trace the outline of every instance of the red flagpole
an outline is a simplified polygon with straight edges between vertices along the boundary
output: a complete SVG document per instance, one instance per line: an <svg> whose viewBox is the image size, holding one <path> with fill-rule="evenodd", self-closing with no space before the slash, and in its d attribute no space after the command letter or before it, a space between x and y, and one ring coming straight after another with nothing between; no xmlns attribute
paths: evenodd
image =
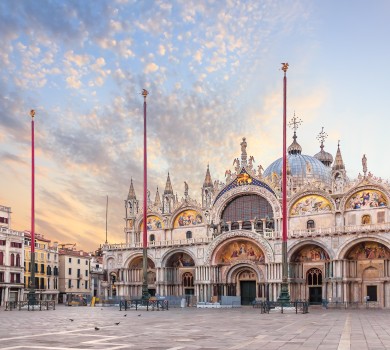
<svg viewBox="0 0 390 350"><path fill-rule="evenodd" d="M31 118L31 156L32 160L31 175L31 233L31 242L30 246L31 250L30 271L30 285L29 300L34 306L35 302L35 287L36 289L35 282L35 155L34 132L34 121L35 111L31 109L30 114Z"/></svg>
<svg viewBox="0 0 390 350"><path fill-rule="evenodd" d="M147 108L146 102L146 98L148 94L147 90L143 89L142 94L144 98L144 171L143 206L143 272L142 295L142 299L148 300L150 296L148 291L147 272L147 258L148 260L147 253L147 127L146 106Z"/></svg>

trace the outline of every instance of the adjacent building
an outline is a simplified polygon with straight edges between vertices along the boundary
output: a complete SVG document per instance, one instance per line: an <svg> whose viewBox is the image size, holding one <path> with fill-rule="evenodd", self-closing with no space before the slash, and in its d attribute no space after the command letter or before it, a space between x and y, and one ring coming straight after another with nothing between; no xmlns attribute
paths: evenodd
<svg viewBox="0 0 390 350"><path fill-rule="evenodd" d="M304 155L294 131L293 141L288 150L287 178L288 218L282 218L282 158L276 160L265 169L247 154L247 143L244 137L241 143L241 156L234 159L233 168L225 171L225 181L213 180L208 166L200 193L201 203L189 197L188 184L184 182L184 192L181 200L173 190L170 173L161 196L157 188L154 201L148 197L147 223L143 222L142 206L137 198L132 180L125 204L126 215L123 244L107 244L103 246L104 266L108 273L105 286L108 297L139 297L142 293L142 226L147 224L148 242L147 282L150 295L176 296L193 295L200 301L220 300L224 296L239 296L242 304L248 304L255 299L278 300L282 279L282 219L288 220L289 291L292 300L305 299L314 304L325 300L362 303L368 300L381 307L390 307L390 184L368 171L366 155L362 159L362 173L355 179L349 179L339 144L334 157L324 149L324 133L320 134L321 147L315 156Z"/></svg>
<svg viewBox="0 0 390 350"><path fill-rule="evenodd" d="M90 266L91 254L85 252L81 250L77 250L72 248L67 248L64 244L59 250L59 289L60 293L59 298L59 302L65 303L77 299L77 301L85 300L89 300L91 295L90 282Z"/></svg>
<svg viewBox="0 0 390 350"><path fill-rule="evenodd" d="M51 240L45 238L43 234L35 233L35 289L38 300L53 300L58 302L59 288L59 261L58 246L57 242L51 243ZM27 300L27 296L31 285L31 233L28 231L24 231L24 282L25 292L24 299Z"/></svg>
<svg viewBox="0 0 390 350"><path fill-rule="evenodd" d="M11 220L11 209L12 208L0 205L0 306L4 306L7 301L18 301L23 300L23 264L24 260L23 253L23 245L24 233L19 231L12 230L10 226Z"/></svg>

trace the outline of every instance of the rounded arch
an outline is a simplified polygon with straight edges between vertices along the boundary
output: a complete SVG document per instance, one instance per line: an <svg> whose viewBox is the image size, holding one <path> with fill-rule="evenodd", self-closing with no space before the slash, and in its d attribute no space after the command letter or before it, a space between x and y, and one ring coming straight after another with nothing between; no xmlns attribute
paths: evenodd
<svg viewBox="0 0 390 350"><path fill-rule="evenodd" d="M213 210L211 214L211 218L214 223L219 222L222 215L222 213L228 204L237 197L250 194L255 194L265 199L270 205L272 209L274 219L280 218L281 212L281 207L279 202L274 194L265 188L254 185L245 185L243 186L236 187L226 192L217 199L213 207Z"/></svg>
<svg viewBox="0 0 390 350"><path fill-rule="evenodd" d="M212 260L222 243L233 238L237 239L240 238L246 238L256 242L264 254L265 263L274 262L274 253L272 248L268 241L259 235L249 231L238 231L231 232L225 233L223 235L219 235L208 247L206 252L205 259L206 264L212 264Z"/></svg>
<svg viewBox="0 0 390 350"><path fill-rule="evenodd" d="M306 239L306 240L295 243L288 251L287 258L289 262L294 262L292 259L303 249L306 247L312 246L316 246L322 249L327 255L328 259L323 259L326 260L333 260L334 258L333 252L329 249L322 242L311 239Z"/></svg>
<svg viewBox="0 0 390 350"><path fill-rule="evenodd" d="M180 211L174 216L172 216L172 218L170 222L170 226L174 228L183 228L190 226L194 226L203 224L203 217L200 211L193 209L184 209Z"/></svg>
<svg viewBox="0 0 390 350"><path fill-rule="evenodd" d="M147 224L149 220L150 217L150 222L151 228L148 228L148 232L150 230L160 230L164 228L164 221L160 213L154 212L148 212L147 219ZM137 231L142 231L143 227L143 217L142 215L136 220L136 224L135 227L139 230Z"/></svg>
<svg viewBox="0 0 390 350"><path fill-rule="evenodd" d="M164 254L161 259L161 267L167 267L167 265L172 258L177 254L185 254L189 256L192 260L194 262L194 266L198 265L197 262L197 261L192 251L188 249L184 248L175 248L171 249Z"/></svg>
<svg viewBox="0 0 390 350"><path fill-rule="evenodd" d="M388 206L389 202L389 197L386 190L382 187L377 185L371 184L366 184L366 185L354 187L347 192L344 196L340 204L340 209L344 211L369 208L378 207Z"/></svg>
<svg viewBox="0 0 390 350"><path fill-rule="evenodd" d="M345 242L344 243L339 249L338 253L337 254L337 259L346 259L347 257L347 253L355 246L361 243L368 242L375 242L384 245L388 250L390 246L390 241L387 239L382 238L384 237L379 237L371 235L367 235L367 236L359 238L355 238L355 237L351 238Z"/></svg>
<svg viewBox="0 0 390 350"><path fill-rule="evenodd" d="M177 217L183 212L188 211L192 211L196 212L201 215L202 219L202 223L204 223L204 216L201 208L195 205L192 205L189 203L184 202L184 203L174 210L169 218L167 222L167 227L165 228L174 228L174 224Z"/></svg>
<svg viewBox="0 0 390 350"><path fill-rule="evenodd" d="M335 212L335 202L329 195L322 191L305 191L305 192L297 194L290 199L287 211L290 216L310 215L322 213L326 212L333 213Z"/></svg>
<svg viewBox="0 0 390 350"><path fill-rule="evenodd" d="M229 267L229 268L226 273L226 282L229 283L235 283L238 275L244 271L250 269L254 271L256 275L256 280L259 282L263 282L265 281L264 274L260 267L255 264L256 263L250 262L238 262Z"/></svg>
<svg viewBox="0 0 390 350"><path fill-rule="evenodd" d="M143 256L141 253L137 252L135 252L135 253L127 257L123 265L124 267L129 268L130 268L131 264L136 262L140 259L142 263ZM153 269L154 268L156 267L156 263L154 259L148 254L148 269L149 267L149 261L152 262ZM142 268L142 265L141 266Z"/></svg>

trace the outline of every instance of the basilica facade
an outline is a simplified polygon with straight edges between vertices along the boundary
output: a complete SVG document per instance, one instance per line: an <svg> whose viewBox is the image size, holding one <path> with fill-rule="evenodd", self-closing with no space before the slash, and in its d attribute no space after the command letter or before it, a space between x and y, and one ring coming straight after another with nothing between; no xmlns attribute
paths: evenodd
<svg viewBox="0 0 390 350"><path fill-rule="evenodd" d="M225 183L213 181L208 166L201 192L201 204L188 195L188 185L184 182L184 196L180 201L174 193L169 173L163 194L157 189L153 202L148 194L147 222L143 223L143 213L132 182L125 204L126 213L124 234L126 243L103 245L104 267L108 277L105 286L106 297L116 296L128 299L142 295L142 225L147 224L148 242L148 288L151 295L170 296L192 295L199 301L221 300L223 296L239 296L242 304L249 304L254 300L278 300L282 279L282 158L275 161L264 170L262 166L255 166L254 157L247 155L247 143L244 137L241 143L241 155L234 160L234 169L225 171ZM380 307L390 307L390 229L389 216L390 184L368 172L366 156L362 160L362 173L355 179L349 180L339 145L335 157L324 150L324 133L320 133L321 151L314 156L304 155L294 132L293 142L288 149L287 175L288 201L288 283L291 300L304 299L313 304L329 301L364 303L368 300Z"/></svg>

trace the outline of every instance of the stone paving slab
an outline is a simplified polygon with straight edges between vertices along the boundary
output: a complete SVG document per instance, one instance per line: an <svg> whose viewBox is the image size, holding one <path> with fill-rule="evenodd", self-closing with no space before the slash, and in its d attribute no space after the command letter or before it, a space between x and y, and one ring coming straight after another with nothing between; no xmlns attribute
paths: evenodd
<svg viewBox="0 0 390 350"><path fill-rule="evenodd" d="M26 311L0 311L0 349L82 350L87 349L112 350L121 349L167 349L171 350L212 349L259 349L270 350L274 349L299 350L317 349L322 350L361 350L390 349L390 310L327 310L311 308L309 314L260 314L260 310L247 307L228 309L199 309L195 308L173 309L166 311L155 311L137 310L119 311L119 307L67 307L59 305L56 310L30 312Z"/></svg>

